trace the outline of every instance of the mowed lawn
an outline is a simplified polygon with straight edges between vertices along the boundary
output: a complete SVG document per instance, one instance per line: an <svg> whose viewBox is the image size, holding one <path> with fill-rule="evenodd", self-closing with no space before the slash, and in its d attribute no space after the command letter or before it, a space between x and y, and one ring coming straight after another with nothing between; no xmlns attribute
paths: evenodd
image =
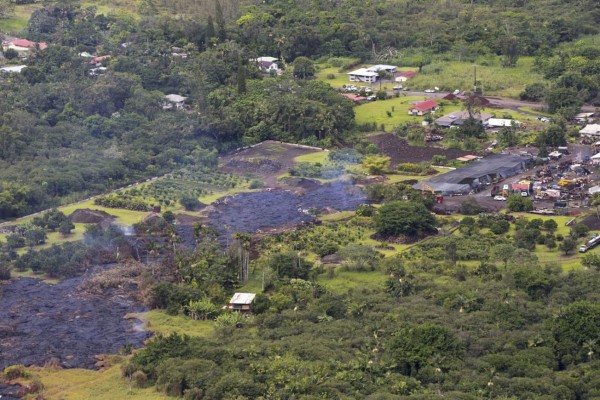
<svg viewBox="0 0 600 400"><path fill-rule="evenodd" d="M341 89L346 84L353 84L357 86L366 86L371 87L375 92L381 89L386 90L392 90L392 87L397 83L387 82L370 84L363 82L349 82L348 73L350 71L342 70L338 67L333 67L326 64L317 64L317 71L315 75L318 80L321 80L329 84L336 89ZM406 67L399 67L396 71L416 71L416 68ZM372 64L367 64L354 67L351 70L353 70L365 67L368 67Z"/></svg>
<svg viewBox="0 0 600 400"><path fill-rule="evenodd" d="M408 115L408 109L416 102L426 100L426 97L418 96L399 96L401 97L383 100L379 100L362 104L355 107L356 124L376 123L378 129L383 125L386 131L390 131L396 126L402 123L413 123L418 124L423 121L423 117ZM442 108L434 113L436 117L452 112L461 110L461 104L455 105L449 102L445 102Z"/></svg>

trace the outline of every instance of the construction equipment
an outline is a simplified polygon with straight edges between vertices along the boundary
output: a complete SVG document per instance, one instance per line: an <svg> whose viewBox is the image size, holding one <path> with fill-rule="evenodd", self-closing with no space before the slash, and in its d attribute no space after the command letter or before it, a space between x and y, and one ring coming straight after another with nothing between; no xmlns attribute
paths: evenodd
<svg viewBox="0 0 600 400"><path fill-rule="evenodd" d="M434 198L436 203L443 203L444 198L443 195L436 194L436 193L432 187L424 183L423 182L421 186L422 192L423 195L424 193L425 195L426 191L430 191Z"/></svg>
<svg viewBox="0 0 600 400"><path fill-rule="evenodd" d="M565 178L561 178L558 183L559 186L568 186L568 185L577 183L577 181L575 180L570 180Z"/></svg>

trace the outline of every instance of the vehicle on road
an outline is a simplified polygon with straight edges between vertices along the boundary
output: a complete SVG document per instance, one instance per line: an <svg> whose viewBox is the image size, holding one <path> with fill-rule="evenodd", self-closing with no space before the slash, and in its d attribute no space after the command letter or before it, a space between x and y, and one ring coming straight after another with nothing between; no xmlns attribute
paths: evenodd
<svg viewBox="0 0 600 400"><path fill-rule="evenodd" d="M427 93L434 93L437 91L434 89L425 89L424 92Z"/></svg>
<svg viewBox="0 0 600 400"><path fill-rule="evenodd" d="M497 201L506 201L507 199L507 198L501 195L498 195L493 198L493 199Z"/></svg>

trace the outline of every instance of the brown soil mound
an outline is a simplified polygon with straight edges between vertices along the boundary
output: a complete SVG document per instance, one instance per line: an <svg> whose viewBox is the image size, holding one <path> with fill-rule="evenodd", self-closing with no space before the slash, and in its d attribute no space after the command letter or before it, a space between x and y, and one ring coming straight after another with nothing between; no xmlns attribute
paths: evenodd
<svg viewBox="0 0 600 400"><path fill-rule="evenodd" d="M117 217L100 210L84 209L77 209L69 216L69 220L74 223L99 223L104 221L108 219L113 219Z"/></svg>
<svg viewBox="0 0 600 400"><path fill-rule="evenodd" d="M582 223L586 225L590 230L600 230L600 219L595 215L595 211L594 209L594 214L586 217L582 220Z"/></svg>
<svg viewBox="0 0 600 400"><path fill-rule="evenodd" d="M426 146L420 147L412 146L404 139L390 133L386 133L367 137L368 140L377 146L380 152L391 158L391 167L395 167L398 163L418 163L424 161L430 161L434 155L444 155L449 160L469 154L469 152L457 149L448 149L430 146Z"/></svg>

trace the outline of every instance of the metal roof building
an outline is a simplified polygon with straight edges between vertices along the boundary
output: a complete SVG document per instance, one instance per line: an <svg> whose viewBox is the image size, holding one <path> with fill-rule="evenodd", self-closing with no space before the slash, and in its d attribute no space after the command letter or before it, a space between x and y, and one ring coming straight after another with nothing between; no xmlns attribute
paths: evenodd
<svg viewBox="0 0 600 400"><path fill-rule="evenodd" d="M441 175L439 175L413 185L414 189L420 190L423 183L432 187L435 192L445 195L458 194L466 194L478 188L483 185L491 183L496 179L504 179L516 175L525 170L533 163L533 159L529 157L513 155L497 154L475 161L468 165Z"/></svg>

